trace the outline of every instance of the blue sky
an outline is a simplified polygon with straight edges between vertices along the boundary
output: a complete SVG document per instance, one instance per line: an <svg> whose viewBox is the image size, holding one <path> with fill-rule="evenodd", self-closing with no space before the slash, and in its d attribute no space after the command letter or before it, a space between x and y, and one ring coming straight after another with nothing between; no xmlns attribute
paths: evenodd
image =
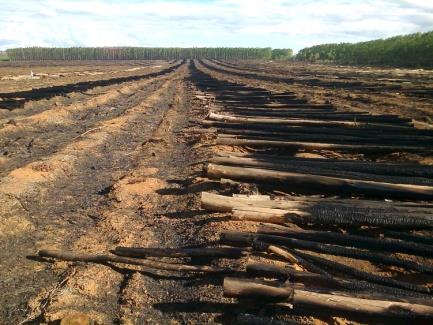
<svg viewBox="0 0 433 325"><path fill-rule="evenodd" d="M276 48L290 47L296 50L316 44L334 42L354 42L386 37L401 34L433 30L433 0L427 0L325 0L321 1L281 0L208 0L204 1L194 0L185 1L175 0L132 1L118 0L0 0L0 49L25 46L211 46L271 47Z"/></svg>

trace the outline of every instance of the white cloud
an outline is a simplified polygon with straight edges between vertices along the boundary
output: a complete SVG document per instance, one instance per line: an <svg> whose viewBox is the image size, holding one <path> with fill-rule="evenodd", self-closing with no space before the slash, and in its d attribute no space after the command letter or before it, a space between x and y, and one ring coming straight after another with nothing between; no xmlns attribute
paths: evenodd
<svg viewBox="0 0 433 325"><path fill-rule="evenodd" d="M0 48L19 46L120 46L124 45L163 46L257 46L290 47L297 49L314 44L326 42L359 41L433 29L433 2L418 0L358 0L325 0L321 1L281 0L213 0L205 1L191 0L187 1L171 0L150 1L96 0L42 0L38 1L22 0L11 1L0 0Z"/></svg>

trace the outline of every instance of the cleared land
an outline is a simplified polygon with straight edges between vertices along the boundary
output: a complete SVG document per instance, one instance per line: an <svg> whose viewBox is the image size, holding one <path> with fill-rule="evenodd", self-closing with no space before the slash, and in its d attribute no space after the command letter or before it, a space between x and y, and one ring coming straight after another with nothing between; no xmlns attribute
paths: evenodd
<svg viewBox="0 0 433 325"><path fill-rule="evenodd" d="M75 312L84 313L101 324L249 323L253 314L260 318L252 320L269 323L271 317L303 324L407 323L409 318L428 323L433 316L431 295L433 266L433 129L433 75L432 71L362 68L256 61L195 60L191 61L138 61L98 62L0 63L0 207L0 318L5 323L54 323ZM102 263L89 263L95 256L55 254L51 251L109 255ZM132 256L139 265L116 262L116 256ZM247 278L247 282L227 278L229 270L232 278ZM124 247L149 248L137 252ZM160 248L189 248L174 251ZM251 301L252 292L261 297Z"/></svg>

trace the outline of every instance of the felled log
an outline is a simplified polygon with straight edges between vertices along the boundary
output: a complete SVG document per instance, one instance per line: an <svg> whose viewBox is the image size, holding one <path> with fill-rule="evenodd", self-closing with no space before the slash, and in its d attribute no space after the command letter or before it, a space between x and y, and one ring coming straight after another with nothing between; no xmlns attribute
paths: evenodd
<svg viewBox="0 0 433 325"><path fill-rule="evenodd" d="M287 246L293 248L307 250L337 256L342 256L374 262L383 264L396 266L421 272L433 274L433 267L428 265L414 262L407 260L394 257L388 254L384 254L335 245L318 243L316 242L298 239L279 236L253 233L249 233L229 231L223 231L220 236L220 242L224 244L233 245L248 246L253 245L256 240L271 244Z"/></svg>
<svg viewBox="0 0 433 325"><path fill-rule="evenodd" d="M354 280L343 279L325 272L325 274L311 273L313 272L295 270L289 267L282 268L272 264L257 263L255 262L249 262L246 266L246 273L254 277L260 277L273 278L285 281L289 280L295 283L301 283L308 287L321 288L331 290L349 290L351 295L361 298L369 297L370 298L400 301L429 305L433 305L433 301L431 296L415 292L372 283L358 279ZM297 256L304 264L306 261ZM317 269L317 266L313 266Z"/></svg>
<svg viewBox="0 0 433 325"><path fill-rule="evenodd" d="M217 212L232 212L238 219L264 222L275 219L277 223L288 221L298 224L307 224L311 223L332 225L359 226L367 225L401 229L428 228L433 227L433 221L430 210L399 202L381 202L366 200L356 200L344 199L340 200L330 199L317 199L305 197L288 197L284 200L256 199L228 197L206 192L202 192L201 202L204 209Z"/></svg>
<svg viewBox="0 0 433 325"><path fill-rule="evenodd" d="M191 265L168 263L158 261L123 257L118 256L81 253L47 250L41 250L37 253L40 257L49 258L53 258L66 261L73 261L84 262L101 263L103 264L109 262L134 265L142 266L155 269L171 271L202 273L228 273L233 272L233 270L215 267L196 265Z"/></svg>
<svg viewBox="0 0 433 325"><path fill-rule="evenodd" d="M395 145L395 136L386 135L378 133L370 134L341 134L330 132L332 133L314 133L296 132L296 130L292 130L288 132L275 130L266 130L244 129L230 128L230 124L223 128L216 128L212 127L211 130L217 130L218 138L232 138L252 140L268 140L279 141L324 143L343 144L370 145L368 144L387 145ZM418 146L416 147L427 146L433 142L433 137L417 136L408 135L410 136L399 136L399 146ZM283 161L283 163L287 163L287 161Z"/></svg>
<svg viewBox="0 0 433 325"><path fill-rule="evenodd" d="M307 218L297 218L292 221L296 223L303 224L313 223L326 225L357 226L373 226L396 229L430 229L433 225L432 219L424 215L420 215L420 217L414 216L408 213L402 213L394 215L392 213L385 211L370 212L367 208L363 209L359 209L356 207L341 207L341 210L335 210L338 206L331 204L325 204L322 206L312 207L307 210L311 215Z"/></svg>
<svg viewBox="0 0 433 325"><path fill-rule="evenodd" d="M390 164L371 163L371 166L367 167L361 162L357 163L353 161L349 164L342 164L333 159L316 159L317 161L293 158L291 159L274 159L267 157L240 157L227 155L226 157L214 157L208 162L219 165L249 167L292 172L310 173L328 176L343 177L340 175L348 175L348 178L354 178L374 180L385 180L390 183L409 183L423 185L427 185L433 182L432 178L433 172L430 167L423 170L422 166ZM376 172L375 167L381 170ZM400 175L406 173L412 175Z"/></svg>
<svg viewBox="0 0 433 325"><path fill-rule="evenodd" d="M405 232L387 230L383 232L386 236L394 238L411 242L418 244L425 245L433 245L433 237L423 236Z"/></svg>
<svg viewBox="0 0 433 325"><path fill-rule="evenodd" d="M324 166L312 166L307 163L305 164L296 163L292 164L289 160L283 163L275 163L264 160L258 161L250 158L232 157L217 157L211 159L210 162L214 164L246 168L257 168L280 172L284 172L308 174L349 179L357 179L365 181L371 181L387 183L418 185L433 186L433 179L429 178L392 176L388 175L382 175L346 170L338 169L334 167L329 169ZM218 137L225 136L220 134L219 133Z"/></svg>
<svg viewBox="0 0 433 325"><path fill-rule="evenodd" d="M404 130L408 128L408 126L397 125L393 124L381 123L368 123L352 121L338 121L326 120L304 119L292 119L288 118L284 119L272 118L248 117L243 117L228 115L224 115L211 112L209 115L209 119L219 121L224 121L237 123L250 124L261 124L284 125L313 126L349 127L356 128L366 128L371 129L380 128L394 130Z"/></svg>
<svg viewBox="0 0 433 325"><path fill-rule="evenodd" d="M303 133L336 134L351 135L353 136L358 135L358 136L362 135L370 137L372 130L367 128L349 128L326 126L306 126L294 125L272 124L261 123L247 124L239 122L227 121L203 120L196 120L196 123L208 126L222 128L230 128L256 130L268 130L290 132ZM378 129L374 129L375 134L383 134L388 136L395 135L399 137L399 138L408 136L412 137L417 136L422 136L433 137L433 131L428 129L408 128L404 130L382 129L376 128Z"/></svg>
<svg viewBox="0 0 433 325"><path fill-rule="evenodd" d="M338 209L343 210L349 207L354 207L362 209L362 213L368 213L368 211L378 211L384 213L391 213L394 215L405 214L408 216L415 216L419 218L424 218L433 219L431 215L431 209L433 209L433 204L426 203L390 201L363 200L350 199L320 198L309 196L294 196L286 195L284 198L272 199L268 196L235 195L231 197L207 192L202 192L201 197L202 207L209 210L219 212L230 212L235 208L247 206L250 207L259 207L286 210L304 210L308 208L317 207L321 204L326 205L330 205L334 209Z"/></svg>
<svg viewBox="0 0 433 325"><path fill-rule="evenodd" d="M304 113L306 110L307 112L311 110L313 111L316 109L320 110L324 112L335 109L333 105L329 104L323 104L301 103L297 103L293 104L287 103L269 103L259 108L265 109L269 109L267 108L274 109L272 108L279 109L292 109L296 110L303 109ZM246 109L251 108L250 106L240 105L235 107L237 108Z"/></svg>
<svg viewBox="0 0 433 325"><path fill-rule="evenodd" d="M239 258L245 255L246 250L233 247L222 247L212 248L208 247L204 248L156 248L126 247L115 247L114 253L121 256L141 258L150 257L171 257L175 258L186 257L198 257L221 258Z"/></svg>
<svg viewBox="0 0 433 325"><path fill-rule="evenodd" d="M394 145L396 136L399 138L399 146L428 146L433 140L433 136L427 136L412 134L404 135L399 135L375 132L373 134L364 132L342 132L339 129L335 130L329 128L321 131L324 133L314 132L305 132L304 128L295 126L287 129L283 129L279 128L275 129L271 128L252 128L248 126L241 128L233 127L232 123L221 126L212 128L217 129L219 134L222 138L224 134L231 135L232 137L236 136L240 138L268 140L291 141L311 142L345 144L368 144L375 143L379 145Z"/></svg>
<svg viewBox="0 0 433 325"><path fill-rule="evenodd" d="M271 182L283 185L285 189L296 190L300 188L311 191L313 187L315 192L341 193L348 194L359 194L390 198L398 198L424 200L429 200L433 199L433 186L427 186L403 184L397 184L349 179L308 174L281 172L255 168L246 168L209 164L206 168L208 176L212 178L226 178L244 181Z"/></svg>
<svg viewBox="0 0 433 325"><path fill-rule="evenodd" d="M275 229L265 226L260 226L258 232L260 233L281 236L286 236L294 238L307 240L353 247L363 248L371 250L394 252L397 252L427 257L433 257L433 246L386 238L380 238L380 239L364 236L344 234L333 232L306 230L297 230L290 228L283 229L282 227Z"/></svg>
<svg viewBox="0 0 433 325"><path fill-rule="evenodd" d="M398 121L402 120L407 122L412 119L406 118L401 118L395 115L388 114L372 115L364 111L359 112L339 111L331 109L325 110L318 108L310 108L306 109L298 108L287 108L275 107L277 108L269 107L260 108L240 107L226 107L224 106L220 107L216 106L217 112L215 113L221 112L221 110L228 110L233 113L237 114L241 113L245 113L258 116L260 117L274 114L278 113L283 114L291 118L322 118L331 119L334 117L343 117L352 120L359 118L371 117L389 119L389 121Z"/></svg>
<svg viewBox="0 0 433 325"><path fill-rule="evenodd" d="M354 114L353 112L341 112L334 109L325 109L318 107L307 107L303 106L299 107L285 107L270 105L267 104L262 107L251 107L243 105L234 107L235 106L218 105L214 105L212 108L219 112L226 110L233 112L241 112L257 114L266 113L283 113L296 116L310 116L310 114L320 116L345 116ZM363 115L361 116L368 114L368 112L357 112L356 114Z"/></svg>
<svg viewBox="0 0 433 325"><path fill-rule="evenodd" d="M269 161L264 157L261 159L231 156L232 157L214 157L209 162L220 165L254 168L301 173L309 173L318 175L338 177L339 178L346 178L367 180L391 183L402 183L422 185L433 185L433 179L426 177L413 176L407 177L397 175L393 175L388 171L389 175L385 175L378 173L367 171L348 170L344 164L338 164L332 165L333 160L326 163L297 160L294 159L275 162ZM388 167L393 168L398 172L399 166L397 165L388 165ZM428 172L433 173L433 167ZM404 166L401 166L401 170L404 170Z"/></svg>
<svg viewBox="0 0 433 325"><path fill-rule="evenodd" d="M408 152L420 152L424 153L433 151L431 147L400 145L383 145L355 144L323 143L313 142L288 141L266 140L245 139L225 138L217 138L215 144L218 145L243 146L250 147L282 148L295 149L318 150L332 150L348 152L363 153L376 153L399 152L405 151Z"/></svg>
<svg viewBox="0 0 433 325"><path fill-rule="evenodd" d="M260 118L264 117L279 118L279 117L288 118L291 120L298 119L302 121L316 120L321 121L333 121L338 122L340 121L370 123L386 123L400 125L410 125L411 119L403 118L405 119L390 115L370 115L354 113L340 112L328 112L323 114L311 112L295 113L289 111L267 110L262 110L258 109L254 110L249 110L234 108L229 113L236 114L231 116L247 118ZM225 113L223 115L227 116L229 112L221 111L217 112L214 114Z"/></svg>
<svg viewBox="0 0 433 325"><path fill-rule="evenodd" d="M227 129L217 131L218 140L223 139L238 139L242 140L245 139L250 141L254 140L269 141L311 142L324 142L340 144L370 144L376 141L378 145L384 141L379 138L370 138L344 135L330 134L322 134L324 135L316 134L294 133L293 132L287 133L275 131L268 132L266 131L246 130ZM421 143L417 143L418 147Z"/></svg>
<svg viewBox="0 0 433 325"><path fill-rule="evenodd" d="M431 294L430 288L423 286L417 285L410 283L397 280L391 278L373 274L348 266L344 264L303 252L296 250L296 254L306 259L330 269L340 272L344 274L349 275L370 282L382 285L408 290L425 294Z"/></svg>
<svg viewBox="0 0 433 325"><path fill-rule="evenodd" d="M218 157L213 158L210 162L217 164L221 164L226 165L243 163L250 166L259 167L261 163L280 165L288 164L294 166L305 166L322 168L326 169L345 170L373 174L396 176L405 176L414 177L433 178L433 168L430 166L406 163L382 163L376 162L335 159L303 158L288 156L248 153L226 152L217 152ZM428 140L433 142L433 138Z"/></svg>
<svg viewBox="0 0 433 325"><path fill-rule="evenodd" d="M305 306L312 307L323 310L332 310L342 312L382 316L412 318L433 319L433 307L431 306L393 301L366 299L330 294L321 293L297 289L293 289L289 287L276 287L269 285L262 281L226 277L224 280L224 295L228 297L240 298L259 299L266 301L283 301L292 303L294 309Z"/></svg>

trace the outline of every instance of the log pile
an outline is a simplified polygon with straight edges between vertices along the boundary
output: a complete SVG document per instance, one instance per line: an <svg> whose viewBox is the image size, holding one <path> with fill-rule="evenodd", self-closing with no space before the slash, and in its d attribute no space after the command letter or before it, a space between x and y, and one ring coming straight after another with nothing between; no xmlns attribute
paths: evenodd
<svg viewBox="0 0 433 325"><path fill-rule="evenodd" d="M415 153L423 155L432 153L433 131L413 128L410 120L393 115L372 115L367 112L340 111L328 104L312 104L289 93L273 94L259 88L242 89L241 85L219 81L206 74L200 74L199 89L216 97L206 119L194 123L210 129L214 156L204 163L204 172L209 179L220 182L225 193L201 192L202 208L235 221L249 223L255 226L256 231L225 231L220 234L220 245L251 249L251 256L261 256L247 261L244 274L226 277L223 286L225 296L262 304L285 306L287 314L336 314L399 318L432 319L432 290L428 284L433 273L433 241L430 236L433 225L433 167L412 163L378 162L389 154ZM384 274L374 268L386 268L408 274L420 281L394 277L392 271ZM297 157L300 152L314 154L314 158ZM359 261L374 266L366 269L357 267ZM253 184L258 191L242 192L243 188L250 188Z"/></svg>

